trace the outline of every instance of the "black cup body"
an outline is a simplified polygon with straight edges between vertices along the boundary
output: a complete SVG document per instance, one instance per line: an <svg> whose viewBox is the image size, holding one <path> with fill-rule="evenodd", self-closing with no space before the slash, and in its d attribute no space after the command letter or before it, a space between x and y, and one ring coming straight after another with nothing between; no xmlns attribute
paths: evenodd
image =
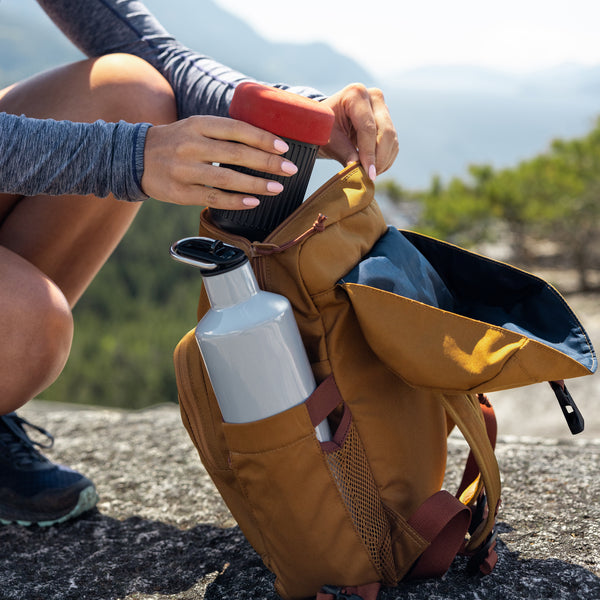
<svg viewBox="0 0 600 600"><path fill-rule="evenodd" d="M236 210L210 209L211 218L216 225L232 233L243 236L252 241L262 241L302 203L311 177L319 146L290 139L280 136L288 143L289 149L283 156L295 164L298 168L298 172L294 175L288 177L272 175L233 165L221 165L233 170L250 175L261 177L280 182L284 187L283 191L275 196L257 196L261 202L256 208L245 210Z"/></svg>

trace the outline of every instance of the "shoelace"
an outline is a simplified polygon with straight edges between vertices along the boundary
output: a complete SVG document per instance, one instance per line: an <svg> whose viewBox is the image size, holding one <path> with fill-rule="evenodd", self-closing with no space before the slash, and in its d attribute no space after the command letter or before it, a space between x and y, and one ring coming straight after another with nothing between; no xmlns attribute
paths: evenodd
<svg viewBox="0 0 600 600"><path fill-rule="evenodd" d="M48 449L52 447L54 443L54 439L52 435L44 429L38 426L33 424L14 413L10 413L6 415L0 415L0 419L6 430L4 431L0 430L0 445L4 446L14 463L18 465L24 465L31 464L35 462L46 462L46 459L40 454L36 448ZM34 429L46 437L49 441L44 444L35 440L31 440L25 431L24 425Z"/></svg>

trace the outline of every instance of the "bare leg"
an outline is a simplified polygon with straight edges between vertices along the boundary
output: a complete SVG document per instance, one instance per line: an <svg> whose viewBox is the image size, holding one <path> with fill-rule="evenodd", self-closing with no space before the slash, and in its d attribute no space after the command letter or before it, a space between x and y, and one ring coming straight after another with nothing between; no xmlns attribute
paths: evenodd
<svg viewBox="0 0 600 600"><path fill-rule="evenodd" d="M0 194L0 370L0 415L14 410L45 389L60 373L68 357L72 335L72 321L70 310L117 245L139 209L139 204L118 201L111 197L104 198L69 196L18 197ZM177 119L172 89L159 73L141 59L125 55L109 55L52 70L0 91L0 111L40 118L68 119L72 121L91 122L95 120L164 123Z"/></svg>

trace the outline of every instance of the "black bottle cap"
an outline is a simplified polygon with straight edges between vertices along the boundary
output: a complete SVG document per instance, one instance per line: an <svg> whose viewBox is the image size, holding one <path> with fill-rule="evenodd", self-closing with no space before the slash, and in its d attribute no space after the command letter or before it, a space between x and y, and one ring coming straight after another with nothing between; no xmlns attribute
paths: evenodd
<svg viewBox="0 0 600 600"><path fill-rule="evenodd" d="M222 274L242 266L248 259L242 250L234 246L226 244L219 240L201 237L191 237L180 240L172 245L170 251L171 256L176 260L199 268L203 277Z"/></svg>

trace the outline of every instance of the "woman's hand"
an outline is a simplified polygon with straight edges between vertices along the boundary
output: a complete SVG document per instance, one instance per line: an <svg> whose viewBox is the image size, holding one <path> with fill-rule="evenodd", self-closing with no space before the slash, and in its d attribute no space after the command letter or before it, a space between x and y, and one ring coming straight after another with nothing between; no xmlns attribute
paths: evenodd
<svg viewBox="0 0 600 600"><path fill-rule="evenodd" d="M297 173L297 166L280 156L288 150L287 144L275 135L240 121L221 117L207 116L194 116L171 124L151 127L147 133L144 155L144 172L140 183L145 194L156 199L177 204L206 206L231 210L252 209L260 203L256 195L278 195L284 187L278 182L241 173L212 163L230 164L280 176L288 176Z"/></svg>
<svg viewBox="0 0 600 600"><path fill-rule="evenodd" d="M381 90L374 88L367 89L363 84L352 84L322 101L332 108L335 114L335 122L329 143L321 148L320 155L327 158L334 158L344 165L358 160L373 181L376 175L385 171L392 165L398 153L398 142L395 128Z"/></svg>

